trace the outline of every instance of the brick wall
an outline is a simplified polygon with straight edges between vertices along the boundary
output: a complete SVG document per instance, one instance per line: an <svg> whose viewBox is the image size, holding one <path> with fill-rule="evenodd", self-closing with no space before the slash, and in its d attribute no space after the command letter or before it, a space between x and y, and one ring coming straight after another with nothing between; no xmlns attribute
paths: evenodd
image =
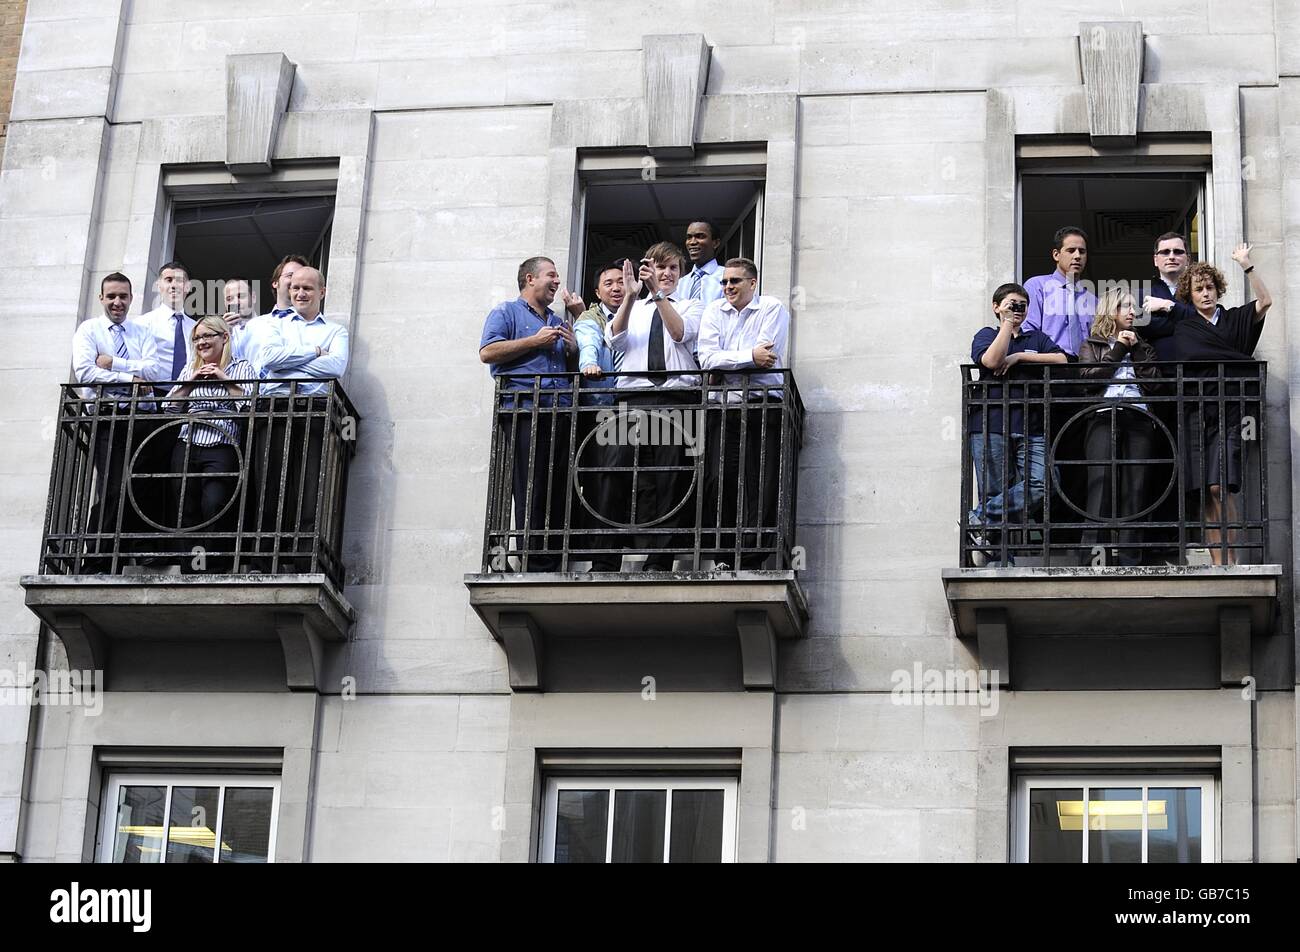
<svg viewBox="0 0 1300 952"><path fill-rule="evenodd" d="M3 157L12 98L13 88L21 41L23 22L26 14L27 0L0 0L0 158Z"/></svg>

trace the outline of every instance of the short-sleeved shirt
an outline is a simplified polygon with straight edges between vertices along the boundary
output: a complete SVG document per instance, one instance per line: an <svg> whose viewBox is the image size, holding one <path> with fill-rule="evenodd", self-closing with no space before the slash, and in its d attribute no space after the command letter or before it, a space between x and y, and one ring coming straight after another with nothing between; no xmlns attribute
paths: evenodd
<svg viewBox="0 0 1300 952"><path fill-rule="evenodd" d="M998 328L986 327L976 333L972 341L971 356L972 362L980 365L979 380L997 381L974 391L982 399L1001 400L1003 395L1001 383L1005 379L1043 379L1044 367L1040 364L1020 364L1012 368L1004 378L996 376L992 370L980 364L981 358L997 337ZM1007 388L1008 398L1011 403L1009 435L1040 435L1043 431L1042 409L1034 406L1029 414L1028 431L1025 427L1023 405L1027 389L1029 397L1041 400L1044 388L1013 384ZM1045 332L1034 330L1026 332L1022 332L1011 339L1006 353L1066 353ZM1003 433L1003 415L1001 406L990 406L988 410L990 433ZM983 413L981 407L972 407L968 426L968 433L983 433Z"/></svg>
<svg viewBox="0 0 1300 952"><path fill-rule="evenodd" d="M544 313L538 313L521 297L509 302L504 302L493 309L486 318L480 344L480 350L491 343L524 339L535 334L544 326L564 327L564 320L548 310ZM568 370L564 340L556 340L551 347L530 351L510 361L491 365L492 376L508 374L529 374L544 375L538 385L543 389L569 389L572 383L568 377L547 375L564 375ZM505 385L508 389L533 390L533 381L525 377L507 380Z"/></svg>

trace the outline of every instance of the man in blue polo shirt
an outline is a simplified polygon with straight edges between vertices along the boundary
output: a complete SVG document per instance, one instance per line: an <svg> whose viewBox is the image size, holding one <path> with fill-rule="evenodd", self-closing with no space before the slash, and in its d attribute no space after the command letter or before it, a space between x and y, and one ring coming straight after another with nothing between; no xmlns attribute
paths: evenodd
<svg viewBox="0 0 1300 952"><path fill-rule="evenodd" d="M1001 406L989 404L987 418L979 405L972 409L968 425L969 441L980 504L968 514L971 527L1009 527L1029 521L1041 505L1043 498L1046 448L1041 410L1033 407L1025 414L1026 396L1042 399L1042 387L1012 384L1008 388L1009 411L1005 420ZM973 336L971 359L980 366L980 382L1000 379L1042 379L1042 364L1067 364L1067 354L1042 330L1023 330L1030 297L1022 286L1009 282L995 290L992 300L997 327L984 327ZM978 389L977 396L993 401L1002 401L1002 385L988 384Z"/></svg>
<svg viewBox="0 0 1300 952"><path fill-rule="evenodd" d="M506 390L528 391L502 404L502 423L513 446L513 495L516 532L528 531L518 548L525 554L521 567L525 571L556 571L560 566L560 556L545 553L553 539L533 531L545 529L548 515L551 529L562 533L568 487L568 420L560 418L552 429L552 415L532 412L535 391L569 390L568 357L577 353L576 339L568 322L548 310L561 286L555 263L541 256L526 259L518 269L519 298L496 306L486 318L480 344L479 359L490 365L493 376L520 374L531 376L509 378L503 383ZM571 405L570 393L538 393L538 406Z"/></svg>

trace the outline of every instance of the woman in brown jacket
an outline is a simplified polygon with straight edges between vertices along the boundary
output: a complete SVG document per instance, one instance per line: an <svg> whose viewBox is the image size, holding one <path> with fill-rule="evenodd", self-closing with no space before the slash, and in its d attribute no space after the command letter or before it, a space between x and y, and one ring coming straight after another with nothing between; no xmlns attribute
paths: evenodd
<svg viewBox="0 0 1300 952"><path fill-rule="evenodd" d="M1087 469L1087 517L1102 521L1134 517L1147 508L1149 463L1125 462L1152 458L1154 422L1141 398L1151 394L1160 370L1151 363L1158 359L1153 346L1132 331L1136 311L1131 294L1114 288L1101 295L1089 337L1079 348L1080 377L1097 382L1098 397L1105 405L1088 414L1085 436L1085 456L1091 462ZM1144 560L1140 534L1132 528L1118 530L1118 565L1139 565ZM1103 565L1109 562L1101 528L1089 528L1082 536L1084 564Z"/></svg>

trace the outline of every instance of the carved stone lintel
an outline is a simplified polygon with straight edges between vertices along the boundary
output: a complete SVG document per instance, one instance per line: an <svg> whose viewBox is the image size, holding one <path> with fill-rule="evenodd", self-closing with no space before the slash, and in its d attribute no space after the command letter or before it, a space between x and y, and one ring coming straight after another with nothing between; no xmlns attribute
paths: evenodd
<svg viewBox="0 0 1300 952"><path fill-rule="evenodd" d="M746 689L761 689L770 690L774 689L777 660L775 634L765 611L737 611L736 624L741 647L743 683Z"/></svg>
<svg viewBox="0 0 1300 952"><path fill-rule="evenodd" d="M272 157L280 121L287 107L296 69L295 64L278 53L233 54L226 56L227 89L226 164L230 172L237 174L264 174L272 171Z"/></svg>
<svg viewBox="0 0 1300 952"><path fill-rule="evenodd" d="M703 34L682 34L678 35L648 35L643 37L644 90L647 122L647 144L651 155L668 158L693 156L701 102L705 90L711 54Z"/></svg>
<svg viewBox="0 0 1300 952"><path fill-rule="evenodd" d="M530 614L526 612L503 612L499 617L499 633L507 655L510 685L514 691L541 691L541 674L543 659L543 637Z"/></svg>
<svg viewBox="0 0 1300 952"><path fill-rule="evenodd" d="M980 667L990 673L989 686L1004 689L1009 688L1011 681L1011 673L1009 655L1009 634L1006 610L995 608L978 608L976 614L977 649Z"/></svg>
<svg viewBox="0 0 1300 952"><path fill-rule="evenodd" d="M1144 48L1142 23L1134 21L1080 22L1080 58L1084 81L1091 139L1093 144L1100 147L1130 146L1136 143Z"/></svg>

